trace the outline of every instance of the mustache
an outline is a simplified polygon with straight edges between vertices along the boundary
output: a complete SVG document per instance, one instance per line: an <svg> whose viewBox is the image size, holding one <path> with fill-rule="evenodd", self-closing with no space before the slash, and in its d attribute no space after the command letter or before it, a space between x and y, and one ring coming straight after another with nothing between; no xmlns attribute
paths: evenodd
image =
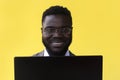
<svg viewBox="0 0 120 80"><path fill-rule="evenodd" d="M50 41L53 42L63 42L66 41L62 38L51 38Z"/></svg>

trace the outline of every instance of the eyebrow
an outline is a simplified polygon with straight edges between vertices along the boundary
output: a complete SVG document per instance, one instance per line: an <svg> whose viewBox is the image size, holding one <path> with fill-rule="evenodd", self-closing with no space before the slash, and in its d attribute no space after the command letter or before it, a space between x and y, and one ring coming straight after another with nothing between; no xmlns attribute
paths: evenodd
<svg viewBox="0 0 120 80"><path fill-rule="evenodd" d="M57 28L54 26L46 26L46 28ZM70 27L72 26L63 26L60 28Z"/></svg>
<svg viewBox="0 0 120 80"><path fill-rule="evenodd" d="M46 26L46 28L55 28L55 26Z"/></svg>

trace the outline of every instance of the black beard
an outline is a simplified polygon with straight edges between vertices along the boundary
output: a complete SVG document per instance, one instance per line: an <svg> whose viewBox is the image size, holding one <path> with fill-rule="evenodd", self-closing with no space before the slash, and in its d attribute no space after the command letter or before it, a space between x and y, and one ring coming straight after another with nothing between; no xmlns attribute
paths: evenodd
<svg viewBox="0 0 120 80"><path fill-rule="evenodd" d="M72 41L72 39L71 37L69 41L67 41L67 43L63 50L59 52L53 51L51 49L48 43L44 40L43 39L42 37L42 41L44 45L45 46L47 51L50 56L64 56L68 49L68 48ZM54 39L56 40L53 39L51 40L57 41L61 41L58 39Z"/></svg>

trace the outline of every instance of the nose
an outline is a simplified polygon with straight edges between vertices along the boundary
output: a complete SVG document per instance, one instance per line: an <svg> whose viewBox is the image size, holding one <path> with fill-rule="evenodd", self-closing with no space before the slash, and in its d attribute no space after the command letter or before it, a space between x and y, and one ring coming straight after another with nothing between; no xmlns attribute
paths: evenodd
<svg viewBox="0 0 120 80"><path fill-rule="evenodd" d="M63 35L61 32L57 31L53 34L53 37L62 37Z"/></svg>

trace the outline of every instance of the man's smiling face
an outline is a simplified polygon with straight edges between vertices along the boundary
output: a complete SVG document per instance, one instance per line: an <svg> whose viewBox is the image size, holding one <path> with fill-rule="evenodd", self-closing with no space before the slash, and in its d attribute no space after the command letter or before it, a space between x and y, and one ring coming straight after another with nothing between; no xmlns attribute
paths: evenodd
<svg viewBox="0 0 120 80"><path fill-rule="evenodd" d="M47 16L46 16L42 24L42 39L43 43L45 46L48 52L52 53L53 54L58 55L62 54L67 51L69 46L72 41L72 24L69 17L64 15L49 15Z"/></svg>

